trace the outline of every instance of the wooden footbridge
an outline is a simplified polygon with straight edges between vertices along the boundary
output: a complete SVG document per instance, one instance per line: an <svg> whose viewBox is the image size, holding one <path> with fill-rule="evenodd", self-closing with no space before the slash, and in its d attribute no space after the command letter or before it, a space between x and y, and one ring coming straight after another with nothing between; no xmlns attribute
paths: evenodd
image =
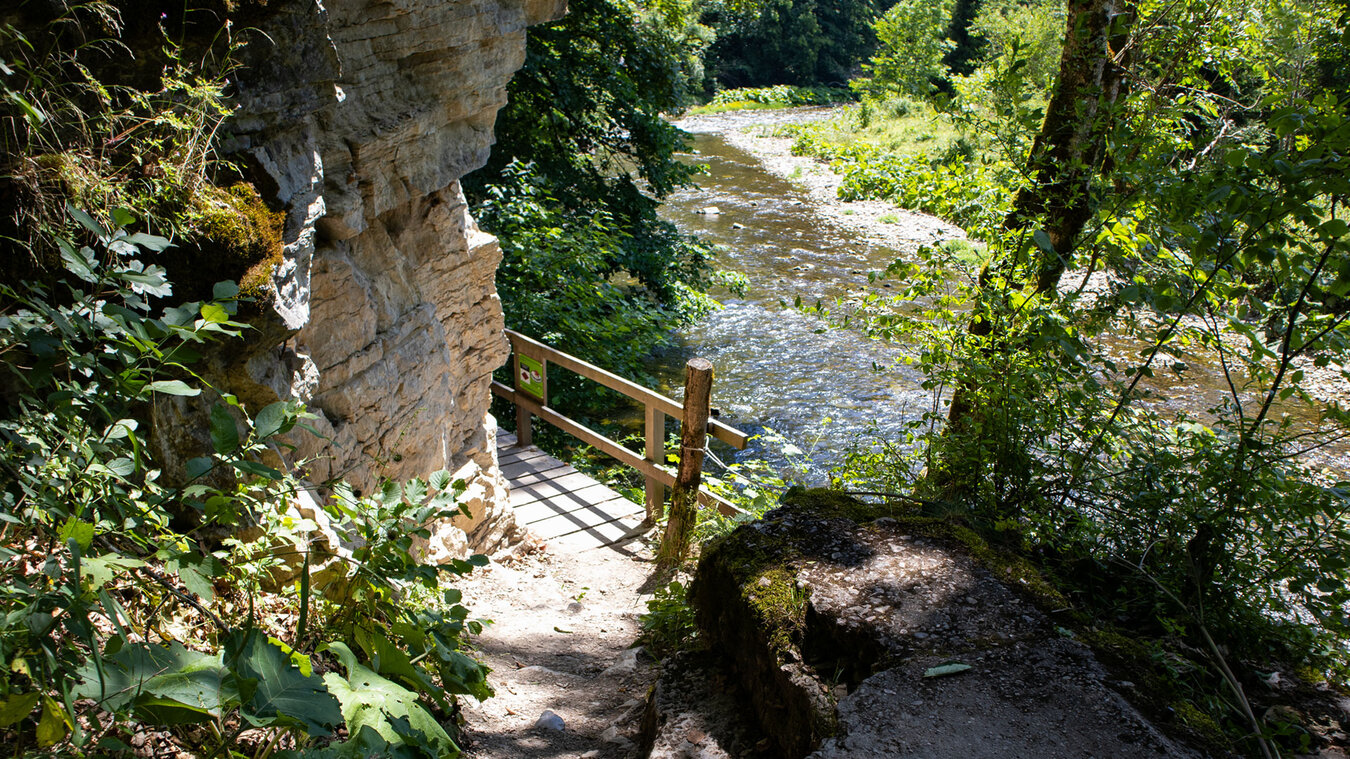
<svg viewBox="0 0 1350 759"><path fill-rule="evenodd" d="M577 550L602 546L622 547L646 533L663 514L667 488L697 490L700 504L731 514L738 511L731 503L700 487L701 469L708 435L743 450L749 438L742 432L710 417L711 366L699 358L689 363L684 404L508 329L512 347L514 387L493 381L492 391L515 405L517 434L498 433L497 442L500 467L511 488L511 503L517 522L554 546ZM644 405L644 452L635 452L548 407L547 374L550 363L612 389ZM532 422L537 417L644 474L646 503L638 504L532 445ZM682 459L678 472L664 466L666 416L681 419Z"/></svg>

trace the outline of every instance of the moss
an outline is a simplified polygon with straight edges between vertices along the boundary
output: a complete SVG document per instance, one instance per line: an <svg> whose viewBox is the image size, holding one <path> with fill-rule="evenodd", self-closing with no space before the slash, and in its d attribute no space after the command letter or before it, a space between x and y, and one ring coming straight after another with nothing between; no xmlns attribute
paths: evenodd
<svg viewBox="0 0 1350 759"><path fill-rule="evenodd" d="M1093 649L1099 660L1111 670L1135 683L1138 704L1156 721L1173 732L1181 733L1215 753L1226 754L1232 750L1233 743L1215 718L1187 698L1192 689L1182 678L1184 673L1199 670L1202 666L1169 652L1157 641L1138 637L1114 627L1080 629L1078 637Z"/></svg>
<svg viewBox="0 0 1350 759"><path fill-rule="evenodd" d="M848 519L861 524L869 522L883 515L880 507L863 502L856 498L840 491L821 488L809 489L794 487L788 490L782 498L782 504L800 512L825 519L836 518Z"/></svg>
<svg viewBox="0 0 1350 759"><path fill-rule="evenodd" d="M799 645L806 622L806 594L796 587L796 574L791 565L799 554L789 541L761 534L752 542L734 533L715 541L704 549L704 558L715 562L739 590L754 618L754 627L761 630L778 662L799 658Z"/></svg>
<svg viewBox="0 0 1350 759"><path fill-rule="evenodd" d="M1049 581L1033 563L1024 557L991 547L986 540L969 528L962 525L952 524L949 529L951 536L963 545L970 554L1003 582L1017 586L1028 592L1039 606L1048 610L1066 608L1069 604L1067 598Z"/></svg>
<svg viewBox="0 0 1350 759"><path fill-rule="evenodd" d="M768 634L770 642L780 660L784 659L788 651L798 647L806 628L806 593L796 587L796 573L782 566L768 566L750 576L742 591L744 598Z"/></svg>
<svg viewBox="0 0 1350 759"><path fill-rule="evenodd" d="M1230 743L1222 727L1208 714L1187 700L1177 700L1169 705L1179 726L1183 727L1199 740L1212 747L1220 748L1229 747Z"/></svg>
<svg viewBox="0 0 1350 759"><path fill-rule="evenodd" d="M263 301L271 294L271 276L282 259L284 213L271 210L251 184L240 182L224 188L208 186L199 189L191 199L186 215L189 234L181 246L164 251L162 260L178 290L177 295L195 299L209 297L213 285L221 280L238 282L241 296Z"/></svg>

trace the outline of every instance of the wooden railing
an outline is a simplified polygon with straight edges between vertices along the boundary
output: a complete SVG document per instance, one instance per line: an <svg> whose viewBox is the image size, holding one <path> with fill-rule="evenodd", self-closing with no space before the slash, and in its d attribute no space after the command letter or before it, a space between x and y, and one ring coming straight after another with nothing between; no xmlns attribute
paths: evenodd
<svg viewBox="0 0 1350 759"><path fill-rule="evenodd" d="M666 416L684 419L686 408L670 398L511 330L506 330L513 349L514 388L493 380L492 393L513 403L516 407L517 439L519 445L528 447L532 442L531 417L537 417L640 472L645 478L645 505L649 519L660 518L665 501L665 488L676 485L676 474L663 467ZM645 406L644 453L640 454L548 407L548 386L547 369L550 364L555 364L631 398ZM749 438L746 434L707 415L706 407L700 416L707 418L707 434L738 449L744 449ZM723 514L732 515L740 511L731 503L705 489L699 489L699 501L705 505L715 505Z"/></svg>

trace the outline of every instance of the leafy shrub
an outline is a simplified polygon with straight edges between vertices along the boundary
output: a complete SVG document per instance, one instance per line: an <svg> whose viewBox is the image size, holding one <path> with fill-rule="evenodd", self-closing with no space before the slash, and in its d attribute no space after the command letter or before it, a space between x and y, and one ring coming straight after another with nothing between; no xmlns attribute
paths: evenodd
<svg viewBox="0 0 1350 759"><path fill-rule="evenodd" d="M568 208L553 194L531 164L513 163L503 171L502 181L485 189L487 198L478 211L481 222L499 236L504 256L496 277L508 325L515 329L628 376L643 376L649 352L668 342L671 329L692 319L712 305L690 286L704 282L710 252L706 247L671 230L671 235L639 247L606 210Z"/></svg>
<svg viewBox="0 0 1350 759"><path fill-rule="evenodd" d="M709 103L713 105L726 105L738 103L752 103L781 106L830 105L836 103L852 101L853 97L849 90L843 88L819 86L806 87L787 85L777 85L769 87L729 89L718 91Z"/></svg>
<svg viewBox="0 0 1350 759"><path fill-rule="evenodd" d="M232 112L227 100L228 78L237 65L234 55L245 40L210 28L197 61L161 29L161 38L137 51L145 66L134 66L129 46L120 37L124 26L119 9L104 0L29 8L0 24L0 126L0 187L4 187L1 236L12 251L11 272L60 270L60 253L47 231L67 226L66 204L87 208L125 208L163 236L176 239L192 227L187 210L201 191L215 179L235 172L216 152L216 135ZM144 67L157 73L149 82L136 79ZM229 278L235 279L260 258L256 256Z"/></svg>
<svg viewBox="0 0 1350 759"><path fill-rule="evenodd" d="M302 482L268 462L306 415L299 403L279 401L250 414L236 398L216 392L191 370L211 341L240 335L237 286L222 282L211 300L163 307L173 289L162 268L141 262L145 250L164 250L167 240L101 224L85 213L70 214L94 241L89 247L58 240L67 275L52 286L0 284L0 294L12 305L0 318L0 386L4 403L0 421L0 494L7 537L0 553L0 724L19 754L127 753L131 734L152 725L208 752L238 751L246 727L263 743L328 741L345 724L349 735L343 751L400 751L438 759L458 753L451 736L433 714L450 711L454 694L488 697L484 668L463 653L465 634L481 629L441 580L468 572L482 557L437 568L416 562L413 541L428 534L423 525L461 513L458 484L442 471L427 481L385 485L375 497L359 500L343 487L324 510L338 528L333 542L359 546L348 554L314 539L314 503L303 498ZM188 461L179 483L157 463L147 425L157 405L211 399L208 451ZM295 627L262 615L255 602L294 611ZM326 562L329 582L317 585L313 568ZM409 604L413 590L434 598ZM282 595L257 592L281 582ZM331 671L334 658L348 675ZM204 739L193 725L211 728Z"/></svg>
<svg viewBox="0 0 1350 759"><path fill-rule="evenodd" d="M687 588L679 581L674 581L657 588L652 598L646 602L647 613L640 615L639 619L642 630L640 640L654 655L663 656L688 648L696 643L698 635L693 608L689 605Z"/></svg>

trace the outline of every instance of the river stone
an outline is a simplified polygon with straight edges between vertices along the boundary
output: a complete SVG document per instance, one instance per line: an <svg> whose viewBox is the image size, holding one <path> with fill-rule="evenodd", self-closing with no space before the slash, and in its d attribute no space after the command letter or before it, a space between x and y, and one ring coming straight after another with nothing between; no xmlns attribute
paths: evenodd
<svg viewBox="0 0 1350 759"><path fill-rule="evenodd" d="M561 732L565 730L565 724L563 719L551 710L544 710L536 721L535 727L541 730Z"/></svg>

